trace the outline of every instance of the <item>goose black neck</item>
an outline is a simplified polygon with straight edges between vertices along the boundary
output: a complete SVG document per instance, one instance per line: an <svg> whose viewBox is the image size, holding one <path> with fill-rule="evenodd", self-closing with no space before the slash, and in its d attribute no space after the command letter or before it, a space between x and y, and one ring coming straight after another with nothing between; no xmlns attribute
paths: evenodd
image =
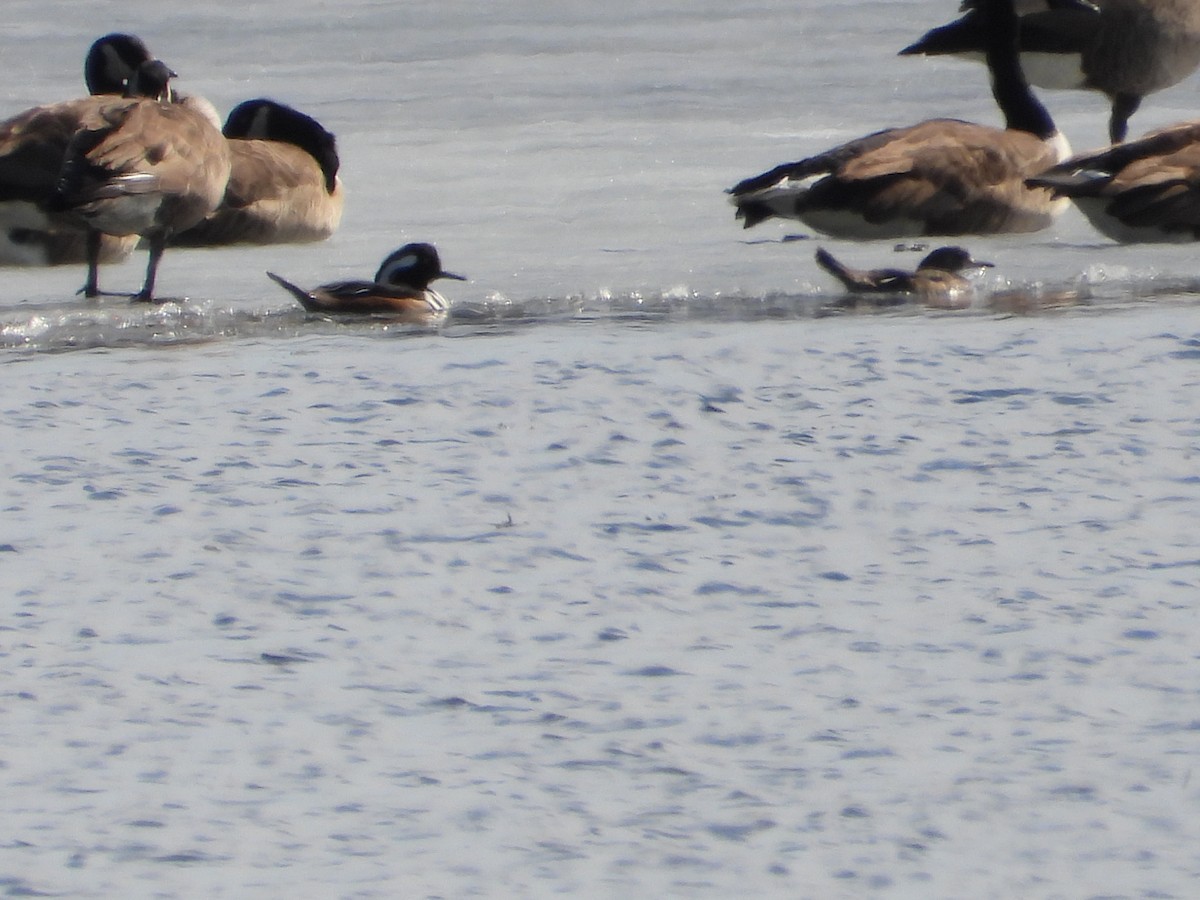
<svg viewBox="0 0 1200 900"><path fill-rule="evenodd" d="M1019 22L1012 0L979 0L977 10L989 34L986 59L991 79L993 96L1005 119L1007 128L1031 133L1044 140L1053 136L1057 131L1050 114L1033 93L1021 67L1019 48Z"/></svg>

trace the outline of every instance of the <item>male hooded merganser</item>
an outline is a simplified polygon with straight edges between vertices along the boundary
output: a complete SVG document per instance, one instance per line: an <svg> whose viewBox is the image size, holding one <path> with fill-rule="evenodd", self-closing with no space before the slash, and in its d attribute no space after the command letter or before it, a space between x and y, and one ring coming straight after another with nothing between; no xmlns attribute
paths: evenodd
<svg viewBox="0 0 1200 900"><path fill-rule="evenodd" d="M869 238L1026 232L1044 229L1068 205L1045 190L1026 187L1025 179L1064 159L1070 150L1045 108L1032 93L1021 70L1017 49L1018 21L1012 0L965 0L989 27L987 55L993 95L1007 122L1003 129L949 119L931 119L913 126L877 132L805 160L784 164L738 184L729 191L746 228L773 216L799 219L817 231L844 238Z"/></svg>
<svg viewBox="0 0 1200 900"><path fill-rule="evenodd" d="M341 281L306 290L271 272L266 274L296 298L308 312L327 314L384 314L414 323L428 323L443 317L449 309L449 302L429 286L432 281L441 278L465 281L464 277L442 269L440 258L433 245L426 243L409 243L393 252L383 261L373 281Z"/></svg>

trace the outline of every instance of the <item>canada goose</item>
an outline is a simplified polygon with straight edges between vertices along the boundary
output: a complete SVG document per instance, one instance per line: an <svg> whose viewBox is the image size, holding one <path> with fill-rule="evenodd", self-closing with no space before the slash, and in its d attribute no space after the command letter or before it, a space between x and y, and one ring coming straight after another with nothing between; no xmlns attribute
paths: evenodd
<svg viewBox="0 0 1200 900"><path fill-rule="evenodd" d="M850 269L821 247L814 255L819 266L839 280L850 295L866 295L903 302L904 295L912 295L926 306L944 309L957 309L969 306L973 289L971 282L960 273L969 269L991 267L992 263L975 260L966 249L955 246L946 246L932 250L918 265L914 272L892 268L865 270Z"/></svg>
<svg viewBox="0 0 1200 900"><path fill-rule="evenodd" d="M126 91L133 96L89 106L67 148L52 205L72 215L89 229L88 273L84 294L97 296L100 235L139 235L149 243L149 261L142 289L132 297L136 301L152 301L157 270L168 235L196 224L218 206L231 170L226 140L203 112L189 106L171 103L170 80L175 74L158 59L141 64Z"/></svg>
<svg viewBox="0 0 1200 900"><path fill-rule="evenodd" d="M1021 72L1016 50L1017 20L1012 0L967 0L989 26L988 62L993 94L1007 125L1002 129L951 119L931 119L913 126L880 131L805 160L785 164L735 185L729 192L747 229L771 216L798 218L817 231L840 237L854 238L1030 232L1046 227L1067 205L1046 191L1026 188L1024 180L1063 159L1070 150L1044 107L1031 92Z"/></svg>
<svg viewBox="0 0 1200 900"><path fill-rule="evenodd" d="M1124 141L1129 119L1139 107L1144 97L1182 81L1200 66L1200 3L1195 0L1095 0L1095 11L1065 7L1057 0L1043 0L1021 19L1020 40L1022 62L1030 82L1039 87L1094 90L1105 94L1111 105L1109 132L1112 143ZM929 32L900 53L932 55L953 54L975 57L982 53L986 40L986 26L974 10L956 21Z"/></svg>
<svg viewBox="0 0 1200 900"><path fill-rule="evenodd" d="M338 172L339 164L335 137L312 118L292 108L265 98L240 103L230 114L223 129L230 150L231 172L221 204L200 223L169 238L171 246L215 246L241 243L254 244L298 243L325 240L336 230L341 218L344 197Z"/></svg>
<svg viewBox="0 0 1200 900"><path fill-rule="evenodd" d="M373 281L345 281L326 284L309 291L301 288L270 271L267 275L294 296L309 312L331 314L386 314L399 317L401 321L428 323L444 316L449 308L448 301L428 285L438 278L466 280L463 276L444 271L437 250L429 243L409 243L393 252L383 261Z"/></svg>
<svg viewBox="0 0 1200 900"><path fill-rule="evenodd" d="M82 263L86 258L87 231L76 222L49 209L67 147L85 112L103 101L102 95L123 95L136 68L151 58L143 42L131 35L114 33L101 37L91 45L84 63L85 81L92 97L35 107L0 123L0 266L44 266ZM101 239L100 258L105 263L118 261L130 255L137 238L105 236Z"/></svg>
<svg viewBox="0 0 1200 900"><path fill-rule="evenodd" d="M1136 140L1076 156L1029 180L1032 185L1049 188L1058 196L1071 198L1098 231L1118 242L1188 242L1200 240L1200 121L1162 129Z"/></svg>

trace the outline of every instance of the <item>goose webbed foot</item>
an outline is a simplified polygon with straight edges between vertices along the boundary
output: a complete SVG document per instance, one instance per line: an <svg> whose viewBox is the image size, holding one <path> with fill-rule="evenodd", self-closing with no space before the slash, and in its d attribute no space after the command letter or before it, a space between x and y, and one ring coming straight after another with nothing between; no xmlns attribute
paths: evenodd
<svg viewBox="0 0 1200 900"><path fill-rule="evenodd" d="M131 292L125 291L107 291L91 288L85 285L76 292L77 297L81 295L88 299L95 299L105 297L110 297L131 298L137 296Z"/></svg>
<svg viewBox="0 0 1200 900"><path fill-rule="evenodd" d="M140 290L138 293L122 295L130 297L130 303L144 303L162 306L161 305L173 303L182 303L187 299L184 297L165 297L153 295Z"/></svg>

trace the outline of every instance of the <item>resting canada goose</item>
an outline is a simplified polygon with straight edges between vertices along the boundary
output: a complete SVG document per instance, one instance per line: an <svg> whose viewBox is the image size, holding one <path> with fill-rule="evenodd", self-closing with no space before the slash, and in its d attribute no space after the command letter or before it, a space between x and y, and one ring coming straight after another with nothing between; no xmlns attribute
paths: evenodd
<svg viewBox="0 0 1200 900"><path fill-rule="evenodd" d="M1108 132L1113 144L1125 140L1129 119L1147 95L1181 82L1200 66L1200 3L1195 0L1095 0L1095 11L1066 8L1057 0L1040 0L1021 20L1020 41L1022 61L1030 82L1039 87L1095 90L1104 93L1112 106ZM984 49L987 28L974 10L954 22L931 31L900 54L978 56Z"/></svg>
<svg viewBox="0 0 1200 900"><path fill-rule="evenodd" d="M393 252L383 261L373 281L345 281L326 284L309 291L301 288L269 271L268 276L292 294L309 312L331 314L387 314L408 322L427 323L443 317L449 308L448 301L429 286L432 281L441 278L467 280L462 276L444 271L437 250L429 243L409 243Z"/></svg>
<svg viewBox="0 0 1200 900"><path fill-rule="evenodd" d="M103 102L87 108L67 149L52 205L72 215L90 230L88 250L88 274L84 292L89 297L98 295L99 234L142 236L148 242L149 260L142 289L132 297L136 301L153 301L157 268L169 235L194 225L215 209L223 194L230 170L229 153L225 139L204 113L190 106L172 103L169 81L175 74L159 60L141 64L126 91L135 96Z"/></svg>
<svg viewBox="0 0 1200 900"><path fill-rule="evenodd" d="M76 264L86 260L86 228L49 208L67 147L85 112L104 101L100 95L123 95L136 68L151 58L143 42L129 34L109 34L96 40L89 49L84 66L85 80L92 97L35 107L0 123L0 265L33 266ZM101 239L100 260L107 263L125 259L136 244L136 238L105 236Z"/></svg>
<svg viewBox="0 0 1200 900"><path fill-rule="evenodd" d="M867 270L859 270L848 268L821 247L814 254L818 265L839 280L850 295L873 295L903 302L904 295L911 295L927 306L944 309L957 309L970 305L973 288L971 282L960 273L969 269L991 267L992 263L975 260L963 247L948 246L935 249L922 260L914 271L891 268Z"/></svg>
<svg viewBox="0 0 1200 900"><path fill-rule="evenodd" d="M1003 129L949 119L931 119L909 127L880 131L802 161L785 164L742 182L729 191L747 229L773 215L799 219L817 231L840 237L855 238L1030 232L1046 227L1067 205L1046 191L1027 188L1024 180L1063 159L1070 150L1045 109L1030 90L1021 72L1016 50L1017 20L1011 0L967 0L989 26L991 39L987 55L993 94L1007 122Z"/></svg>
<svg viewBox="0 0 1200 900"><path fill-rule="evenodd" d="M335 137L312 118L292 108L264 98L241 103L230 114L223 129L230 150L231 174L220 206L198 224L170 238L171 246L214 246L243 243L252 244L299 243L324 240L335 231L341 219L343 199Z"/></svg>
<svg viewBox="0 0 1200 900"><path fill-rule="evenodd" d="M1200 240L1200 121L1162 129L1136 140L1073 157L1030 180L1030 184L1049 188L1058 196L1071 198L1098 231L1118 242L1188 242Z"/></svg>

